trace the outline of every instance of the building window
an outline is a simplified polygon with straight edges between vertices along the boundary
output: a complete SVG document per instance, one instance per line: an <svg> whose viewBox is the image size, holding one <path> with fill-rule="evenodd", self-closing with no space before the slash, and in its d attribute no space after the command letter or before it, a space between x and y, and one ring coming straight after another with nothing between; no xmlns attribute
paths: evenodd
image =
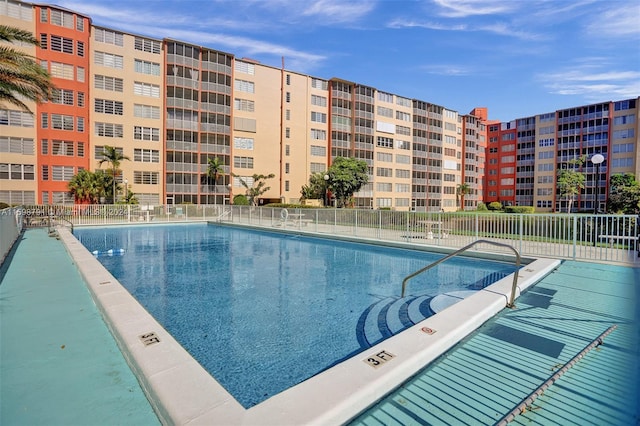
<svg viewBox="0 0 640 426"><path fill-rule="evenodd" d="M253 82L251 82L243 80L236 79L235 82L235 90L242 92L251 93L255 93L255 86Z"/></svg>
<svg viewBox="0 0 640 426"><path fill-rule="evenodd" d="M238 149L253 150L254 148L254 140L253 138L241 137L234 137L234 146L233 144L234 149Z"/></svg>
<svg viewBox="0 0 640 426"><path fill-rule="evenodd" d="M159 181L159 173L157 172L138 171L134 171L134 184L158 185Z"/></svg>
<svg viewBox="0 0 640 426"><path fill-rule="evenodd" d="M252 169L254 161L253 157L234 156L234 167L239 168L247 168Z"/></svg>
<svg viewBox="0 0 640 426"><path fill-rule="evenodd" d="M77 40L76 47L76 52L79 57L84 57L84 42L78 41Z"/></svg>
<svg viewBox="0 0 640 426"><path fill-rule="evenodd" d="M147 61L140 60L135 58L134 66L134 70L139 73L157 76L161 75L160 74L160 64Z"/></svg>
<svg viewBox="0 0 640 426"><path fill-rule="evenodd" d="M286 98L285 98L287 103L290 103L291 101L291 94L290 92L286 92Z"/></svg>
<svg viewBox="0 0 640 426"><path fill-rule="evenodd" d="M158 98L160 97L160 86L158 85L140 82L134 82L134 94L137 95Z"/></svg>
<svg viewBox="0 0 640 426"><path fill-rule="evenodd" d="M123 56L113 54L104 52L96 51L94 55L94 64L117 69L123 69Z"/></svg>
<svg viewBox="0 0 640 426"><path fill-rule="evenodd" d="M243 99L236 98L235 100L234 98L234 109L236 110L250 112L254 112L255 106L255 102L251 100Z"/></svg>
<svg viewBox="0 0 640 426"><path fill-rule="evenodd" d="M325 113L316 112L312 111L311 114L311 121L313 122L326 123L327 121L327 114Z"/></svg>
<svg viewBox="0 0 640 426"><path fill-rule="evenodd" d="M289 174L290 172L290 163L285 163L285 174Z"/></svg>
<svg viewBox="0 0 640 426"><path fill-rule="evenodd" d="M288 138L286 139L290 138L290 129L288 126L285 130L285 138Z"/></svg>
<svg viewBox="0 0 640 426"><path fill-rule="evenodd" d="M42 165L41 168L41 180L46 181L50 180L49 179L49 166L45 165Z"/></svg>
<svg viewBox="0 0 640 426"><path fill-rule="evenodd" d="M108 123L104 123L97 122L95 125L95 133L97 136L101 136L115 138L123 138L123 126L120 124Z"/></svg>
<svg viewBox="0 0 640 426"><path fill-rule="evenodd" d="M66 28L73 29L74 27L74 17L72 13L62 11L58 10L51 10L51 25L61 26Z"/></svg>
<svg viewBox="0 0 640 426"><path fill-rule="evenodd" d="M62 89L54 89L52 92L51 102L55 104L71 105L72 107L74 104L74 93L72 90Z"/></svg>
<svg viewBox="0 0 640 426"><path fill-rule="evenodd" d="M160 108L156 106L144 105L138 104L134 104L134 116L139 118L160 119Z"/></svg>
<svg viewBox="0 0 640 426"><path fill-rule="evenodd" d="M134 46L135 50L156 54L160 54L161 48L161 43L158 41L139 37L135 37L134 42Z"/></svg>
<svg viewBox="0 0 640 426"><path fill-rule="evenodd" d="M74 144L72 141L52 140L52 147L51 154L55 156L74 156Z"/></svg>
<svg viewBox="0 0 640 426"><path fill-rule="evenodd" d="M327 155L326 152L326 147L322 146L318 146L312 145L310 148L310 155L313 156L319 156L323 157Z"/></svg>
<svg viewBox="0 0 640 426"><path fill-rule="evenodd" d="M94 88L99 89L117 92L123 93L123 79L114 77L99 75L94 75Z"/></svg>
<svg viewBox="0 0 640 426"><path fill-rule="evenodd" d="M76 81L80 82L84 82L85 80L85 68L83 67L77 67L76 70Z"/></svg>
<svg viewBox="0 0 640 426"><path fill-rule="evenodd" d="M134 161L138 162L155 163L159 163L160 161L159 150L145 149L140 149L136 148L134 151Z"/></svg>
<svg viewBox="0 0 640 426"><path fill-rule="evenodd" d="M236 59L234 68L236 72L250 75L254 75L255 73L255 65L251 63L250 63L237 60Z"/></svg>
<svg viewBox="0 0 640 426"><path fill-rule="evenodd" d="M108 100L102 99L95 99L94 106L94 112L115 115L123 115L123 102L119 101Z"/></svg>
<svg viewBox="0 0 640 426"><path fill-rule="evenodd" d="M286 85L290 85L291 83L291 76L290 74L286 74Z"/></svg>
<svg viewBox="0 0 640 426"><path fill-rule="evenodd" d="M51 122L51 128L53 129L73 131L74 129L74 117L70 115L54 114L50 114Z"/></svg>
<svg viewBox="0 0 640 426"><path fill-rule="evenodd" d="M52 166L51 169L52 174L51 175L53 181L69 181L73 178L74 174L74 166Z"/></svg>
<svg viewBox="0 0 640 426"><path fill-rule="evenodd" d="M327 139L327 135L326 130L316 129L311 129L311 139L318 140L325 140Z"/></svg>
<svg viewBox="0 0 640 426"><path fill-rule="evenodd" d="M313 95L311 95L311 104L316 106L325 107L327 106L327 98L323 96Z"/></svg>
<svg viewBox="0 0 640 426"><path fill-rule="evenodd" d="M50 73L52 77L60 78L67 80L74 80L74 67L73 65L56 62L51 61L51 66Z"/></svg>
<svg viewBox="0 0 640 426"><path fill-rule="evenodd" d="M159 134L161 129L157 128L145 127L138 126L134 126L134 139L136 140L159 141L160 139Z"/></svg>

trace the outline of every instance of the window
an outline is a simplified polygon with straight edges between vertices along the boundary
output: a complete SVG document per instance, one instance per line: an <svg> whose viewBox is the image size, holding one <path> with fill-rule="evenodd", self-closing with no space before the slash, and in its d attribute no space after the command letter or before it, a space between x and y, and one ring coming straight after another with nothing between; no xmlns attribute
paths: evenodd
<svg viewBox="0 0 640 426"><path fill-rule="evenodd" d="M291 76L290 74L286 74L286 85L290 85L291 83Z"/></svg>
<svg viewBox="0 0 640 426"><path fill-rule="evenodd" d="M0 180L34 180L34 172L35 168L34 165L26 164L16 164L0 163Z"/></svg>
<svg viewBox="0 0 640 426"><path fill-rule="evenodd" d="M99 136L109 137L114 138L123 138L123 126L120 124L107 123L103 123L97 122L95 125L95 134Z"/></svg>
<svg viewBox="0 0 640 426"><path fill-rule="evenodd" d="M35 147L34 140L30 138L13 137L5 136L0 136L0 153L12 153L28 155L35 155Z"/></svg>
<svg viewBox="0 0 640 426"><path fill-rule="evenodd" d="M156 163L160 162L159 150L145 149L140 149L136 148L134 151L134 161L139 162Z"/></svg>
<svg viewBox="0 0 640 426"><path fill-rule="evenodd" d="M288 121L292 120L291 119L291 111L290 109L286 109L285 112L285 119Z"/></svg>
<svg viewBox="0 0 640 426"><path fill-rule="evenodd" d="M76 130L79 132L84 132L84 117L76 117L77 121L77 123Z"/></svg>
<svg viewBox="0 0 640 426"><path fill-rule="evenodd" d="M614 117L613 120L613 124L616 125L632 124L635 123L635 116L633 115L623 115L625 116Z"/></svg>
<svg viewBox="0 0 640 426"><path fill-rule="evenodd" d="M396 178L405 178L407 179L411 177L411 173L410 170L402 169L396 169Z"/></svg>
<svg viewBox="0 0 640 426"><path fill-rule="evenodd" d="M311 87L315 89L326 90L328 90L328 82L324 80L321 80L316 78L312 78L311 81Z"/></svg>
<svg viewBox="0 0 640 426"><path fill-rule="evenodd" d="M51 154L55 156L74 156L74 143L71 141L53 140L51 145L52 147Z"/></svg>
<svg viewBox="0 0 640 426"><path fill-rule="evenodd" d="M326 140L327 138L326 130L316 129L311 129L311 136L310 134L311 139L318 140Z"/></svg>
<svg viewBox="0 0 640 426"><path fill-rule="evenodd" d="M74 80L74 67L73 65L56 62L51 61L51 67L50 72L52 77L54 77L69 80Z"/></svg>
<svg viewBox="0 0 640 426"><path fill-rule="evenodd" d="M313 95L311 95L311 104L316 106L325 107L327 106L327 98L323 96Z"/></svg>
<svg viewBox="0 0 640 426"><path fill-rule="evenodd" d="M286 102L289 103L291 102L291 94L290 92L286 92L285 99Z"/></svg>
<svg viewBox="0 0 640 426"><path fill-rule="evenodd" d="M85 68L83 67L79 67L79 65L76 69L76 81L80 82L84 82L85 80Z"/></svg>
<svg viewBox="0 0 640 426"><path fill-rule="evenodd" d="M44 23L48 22L48 9L43 7L43 8L40 9L40 22ZM31 9L31 7L28 8Z"/></svg>
<svg viewBox="0 0 640 426"><path fill-rule="evenodd" d="M383 177L392 177L393 175L393 169L391 168L383 168L379 167L377 168L376 169L376 176Z"/></svg>
<svg viewBox="0 0 640 426"><path fill-rule="evenodd" d="M76 43L76 52L79 57L84 57L84 42L78 41Z"/></svg>
<svg viewBox="0 0 640 426"><path fill-rule="evenodd" d="M94 55L94 64L117 69L123 69L123 58L122 56L104 52L96 51Z"/></svg>
<svg viewBox="0 0 640 426"><path fill-rule="evenodd" d="M376 185L376 191L385 192L391 192L393 188L393 187L392 183L380 182L379 181Z"/></svg>
<svg viewBox="0 0 640 426"><path fill-rule="evenodd" d="M84 157L85 154L84 147L85 144L82 142L78 142L77 145L77 156L80 157Z"/></svg>
<svg viewBox="0 0 640 426"><path fill-rule="evenodd" d="M136 140L159 141L160 139L159 134L161 129L157 128L145 127L138 126L134 126L134 139Z"/></svg>
<svg viewBox="0 0 640 426"><path fill-rule="evenodd" d="M41 113L41 128L46 129L49 127L48 120L48 114L46 113Z"/></svg>
<svg viewBox="0 0 640 426"><path fill-rule="evenodd" d="M411 120L411 115L408 113L407 113L400 111L396 111L396 119L398 120L410 122Z"/></svg>
<svg viewBox="0 0 640 426"><path fill-rule="evenodd" d="M74 174L74 166L52 166L51 169L52 174L51 175L53 181L69 181L73 178Z"/></svg>
<svg viewBox="0 0 640 426"><path fill-rule="evenodd" d="M290 138L291 130L288 126L286 129L285 127L285 138Z"/></svg>
<svg viewBox="0 0 640 426"><path fill-rule="evenodd" d="M397 125L396 128L396 134L408 136L411 136L411 130L409 127Z"/></svg>
<svg viewBox="0 0 640 426"><path fill-rule="evenodd" d="M393 103L393 95L388 93L382 92L378 92L378 100L384 102Z"/></svg>
<svg viewBox="0 0 640 426"><path fill-rule="evenodd" d="M114 77L99 75L94 75L94 88L99 89L117 92L123 93L123 79Z"/></svg>
<svg viewBox="0 0 640 426"><path fill-rule="evenodd" d="M160 75L160 64L152 62L135 59L134 68L135 72L151 75L158 76Z"/></svg>
<svg viewBox="0 0 640 426"><path fill-rule="evenodd" d="M49 179L49 167L46 165L42 165L41 168L41 180L46 181L50 180Z"/></svg>
<svg viewBox="0 0 640 426"><path fill-rule="evenodd" d="M285 163L285 174L289 174L290 172L290 163Z"/></svg>
<svg viewBox="0 0 640 426"><path fill-rule="evenodd" d="M115 115L123 115L123 103L119 101L108 100L102 99L95 99L94 106L94 112Z"/></svg>
<svg viewBox="0 0 640 426"><path fill-rule="evenodd" d="M74 17L72 13L66 12L59 10L55 10L51 9L51 24L54 25L72 29L74 28Z"/></svg>
<svg viewBox="0 0 640 426"><path fill-rule="evenodd" d="M234 149L238 149L253 150L254 148L254 139L252 138L240 137L234 137L234 146L233 144Z"/></svg>
<svg viewBox="0 0 640 426"><path fill-rule="evenodd" d="M62 89L54 89L52 93L52 97L51 102L55 104L74 105L74 93L72 90Z"/></svg>
<svg viewBox="0 0 640 426"><path fill-rule="evenodd" d="M140 118L160 119L160 108L156 106L136 104L134 104L134 116Z"/></svg>
<svg viewBox="0 0 640 426"><path fill-rule="evenodd" d="M393 116L393 109L380 106L378 106L377 109L377 114L381 116L386 117L392 118Z"/></svg>
<svg viewBox="0 0 640 426"><path fill-rule="evenodd" d="M66 130L70 131L74 130L74 117L70 115L54 114L53 113L50 115L51 121L51 129Z"/></svg>
<svg viewBox="0 0 640 426"><path fill-rule="evenodd" d="M40 36L40 48L44 50L46 50L48 47L48 35L45 33L41 33Z"/></svg>
<svg viewBox="0 0 640 426"><path fill-rule="evenodd" d="M140 82L134 82L134 94L137 95L158 98L160 97L160 86L158 85Z"/></svg>
<svg viewBox="0 0 640 426"><path fill-rule="evenodd" d="M255 86L253 82L251 82L243 80L236 79L235 82L235 90L242 92L251 93L255 93Z"/></svg>
<svg viewBox="0 0 640 426"><path fill-rule="evenodd" d="M85 103L85 96L84 92L78 92L77 95L77 106L80 107L84 107Z"/></svg>
<svg viewBox="0 0 640 426"><path fill-rule="evenodd" d="M156 54L160 54L161 48L161 43L158 41L139 37L135 37L134 42L134 46L135 50Z"/></svg>
<svg viewBox="0 0 640 426"><path fill-rule="evenodd" d="M393 148L393 139L391 138L379 136L377 138L377 146L387 148Z"/></svg>
<svg viewBox="0 0 640 426"><path fill-rule="evenodd" d="M236 98L235 100L234 98L234 109L236 110L250 112L254 112L255 106L255 102L251 100L243 99Z"/></svg>
<svg viewBox="0 0 640 426"><path fill-rule="evenodd" d="M321 146L311 145L310 150L310 155L313 156L319 156L323 157L327 155L326 148L327 147Z"/></svg>
<svg viewBox="0 0 640 426"><path fill-rule="evenodd" d="M73 54L73 41L72 39L54 35L51 35L50 38L50 47L49 45L50 50L69 54Z"/></svg>
<svg viewBox="0 0 640 426"><path fill-rule="evenodd" d="M248 157L234 156L234 167L239 168L247 168L252 169L254 161L253 157Z"/></svg>
<svg viewBox="0 0 640 426"><path fill-rule="evenodd" d="M80 32L84 32L84 20L82 17L78 16L76 16L76 30Z"/></svg>
<svg viewBox="0 0 640 426"><path fill-rule="evenodd" d="M134 171L134 184L158 185L159 181L159 173L157 172L138 171Z"/></svg>
<svg viewBox="0 0 640 426"><path fill-rule="evenodd" d="M410 164L411 162L411 157L407 155L403 155L397 154L396 157L396 163L401 164Z"/></svg>
<svg viewBox="0 0 640 426"><path fill-rule="evenodd" d="M34 118L32 113L28 112L13 110L6 110L0 109L0 125L5 125L19 127L34 127Z"/></svg>
<svg viewBox="0 0 640 426"><path fill-rule="evenodd" d="M378 161L385 162L393 162L393 154L384 152L377 152L376 160Z"/></svg>
<svg viewBox="0 0 640 426"><path fill-rule="evenodd" d="M325 113L316 112L312 111L311 114L311 121L314 122L326 123L327 121L327 114Z"/></svg>
<svg viewBox="0 0 640 426"><path fill-rule="evenodd" d="M235 62L235 66L234 68L236 72L250 75L254 75L255 73L255 65L251 63L250 63L237 60Z"/></svg>

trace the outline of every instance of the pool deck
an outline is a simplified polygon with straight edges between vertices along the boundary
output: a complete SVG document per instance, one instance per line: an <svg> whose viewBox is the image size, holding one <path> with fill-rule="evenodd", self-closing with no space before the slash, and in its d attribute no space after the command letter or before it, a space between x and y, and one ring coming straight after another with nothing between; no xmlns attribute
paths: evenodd
<svg viewBox="0 0 640 426"><path fill-rule="evenodd" d="M355 420L353 424L494 424L505 418L532 392L605 332L604 343L587 352L534 402L532 409L514 419L517 424L596 424L627 425L640 424L639 390L640 372L640 269L606 264L568 261L515 301L517 308L501 312L407 383ZM78 269L61 242L38 229L23 233L0 271L0 424L131 425L160 423L97 308Z"/></svg>

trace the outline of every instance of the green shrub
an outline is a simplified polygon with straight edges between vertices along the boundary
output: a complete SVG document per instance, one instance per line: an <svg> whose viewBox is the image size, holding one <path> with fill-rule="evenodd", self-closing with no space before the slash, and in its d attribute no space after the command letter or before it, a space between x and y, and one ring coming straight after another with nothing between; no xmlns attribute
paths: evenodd
<svg viewBox="0 0 640 426"><path fill-rule="evenodd" d="M498 210L502 210L503 208L502 204L501 203L496 201L497 202L493 202L489 203L488 208L488 209L493 211Z"/></svg>
<svg viewBox="0 0 640 426"><path fill-rule="evenodd" d="M482 202L479 202L477 206L477 211L488 211L487 205Z"/></svg>
<svg viewBox="0 0 640 426"><path fill-rule="evenodd" d="M535 208L532 206L508 206L504 208L506 213L526 214L530 214L535 213Z"/></svg>
<svg viewBox="0 0 640 426"><path fill-rule="evenodd" d="M243 194L239 194L233 197L233 204L236 205L249 205L249 202L247 197Z"/></svg>
<svg viewBox="0 0 640 426"><path fill-rule="evenodd" d="M2 202L0 202L0 210L5 209L10 207L10 205L6 203Z"/></svg>

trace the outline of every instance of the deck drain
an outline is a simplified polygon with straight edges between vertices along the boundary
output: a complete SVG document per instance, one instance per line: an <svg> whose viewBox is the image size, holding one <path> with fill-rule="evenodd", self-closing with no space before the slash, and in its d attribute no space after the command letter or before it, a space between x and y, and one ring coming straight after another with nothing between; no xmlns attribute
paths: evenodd
<svg viewBox="0 0 640 426"><path fill-rule="evenodd" d="M140 339L145 346L147 346L158 343L160 342L159 338L154 332L150 332L139 336Z"/></svg>
<svg viewBox="0 0 640 426"><path fill-rule="evenodd" d="M112 282L110 281L102 281L104 282L100 282L99 285L102 285L109 284Z"/></svg>

